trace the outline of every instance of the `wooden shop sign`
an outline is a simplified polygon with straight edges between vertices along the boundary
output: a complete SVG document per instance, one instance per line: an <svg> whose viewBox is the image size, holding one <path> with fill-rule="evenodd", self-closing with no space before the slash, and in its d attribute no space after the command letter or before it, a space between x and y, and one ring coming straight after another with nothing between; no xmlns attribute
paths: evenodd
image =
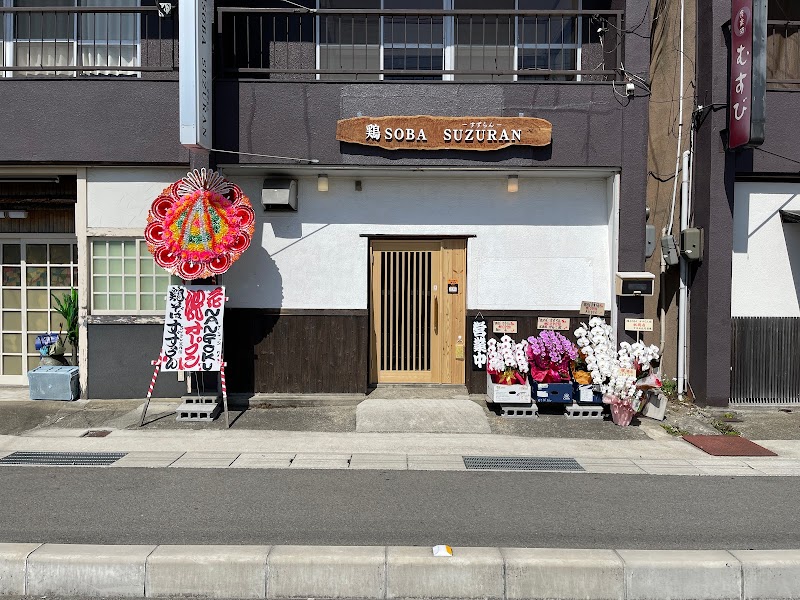
<svg viewBox="0 0 800 600"><path fill-rule="evenodd" d="M570 329L570 318L544 317L538 317L537 322L537 328L540 330L564 331Z"/></svg>
<svg viewBox="0 0 800 600"><path fill-rule="evenodd" d="M386 116L382 117L358 117L337 121L336 140L344 142L377 147L390 150L408 149L415 150L441 150L446 149L488 151L514 146L548 146L551 142L552 124L546 120L529 117L480 117L476 116L460 117L418 116Z"/></svg>

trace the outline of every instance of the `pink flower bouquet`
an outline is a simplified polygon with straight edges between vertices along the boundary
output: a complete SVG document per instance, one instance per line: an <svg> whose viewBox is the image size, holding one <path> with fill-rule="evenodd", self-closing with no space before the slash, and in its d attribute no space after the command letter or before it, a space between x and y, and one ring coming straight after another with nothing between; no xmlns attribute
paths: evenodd
<svg viewBox="0 0 800 600"><path fill-rule="evenodd" d="M570 363L578 358L578 348L562 334L553 331L545 330L537 337L529 337L526 353L530 367L531 376L537 383L551 383L568 382L570 378Z"/></svg>

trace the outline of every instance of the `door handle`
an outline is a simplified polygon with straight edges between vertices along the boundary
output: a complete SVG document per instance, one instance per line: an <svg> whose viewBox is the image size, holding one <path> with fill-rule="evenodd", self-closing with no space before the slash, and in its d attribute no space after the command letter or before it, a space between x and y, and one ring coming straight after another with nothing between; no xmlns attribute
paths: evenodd
<svg viewBox="0 0 800 600"><path fill-rule="evenodd" d="M438 296L434 296L434 333L438 334L439 314L439 309Z"/></svg>

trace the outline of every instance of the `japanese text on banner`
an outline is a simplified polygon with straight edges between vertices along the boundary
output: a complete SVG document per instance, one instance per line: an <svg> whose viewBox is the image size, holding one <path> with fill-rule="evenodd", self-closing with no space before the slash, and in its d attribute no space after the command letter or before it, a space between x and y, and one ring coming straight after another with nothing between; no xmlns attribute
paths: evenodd
<svg viewBox="0 0 800 600"><path fill-rule="evenodd" d="M164 371L182 370L189 371L219 371L222 359L222 341L225 291L223 286L171 286L169 291L162 360ZM173 297L183 299L181 304L170 302Z"/></svg>

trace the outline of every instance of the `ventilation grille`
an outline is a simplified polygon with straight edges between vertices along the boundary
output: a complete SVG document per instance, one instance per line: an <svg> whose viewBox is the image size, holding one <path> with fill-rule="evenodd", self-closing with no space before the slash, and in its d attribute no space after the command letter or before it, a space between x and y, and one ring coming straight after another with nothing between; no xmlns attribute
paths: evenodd
<svg viewBox="0 0 800 600"><path fill-rule="evenodd" d="M584 468L573 458L533 457L474 456L463 456L465 467L469 470L508 470L531 471L561 471L584 472Z"/></svg>
<svg viewBox="0 0 800 600"><path fill-rule="evenodd" d="M29 465L70 466L109 466L126 455L126 453L102 453L80 452L14 452L0 460L0 465Z"/></svg>

